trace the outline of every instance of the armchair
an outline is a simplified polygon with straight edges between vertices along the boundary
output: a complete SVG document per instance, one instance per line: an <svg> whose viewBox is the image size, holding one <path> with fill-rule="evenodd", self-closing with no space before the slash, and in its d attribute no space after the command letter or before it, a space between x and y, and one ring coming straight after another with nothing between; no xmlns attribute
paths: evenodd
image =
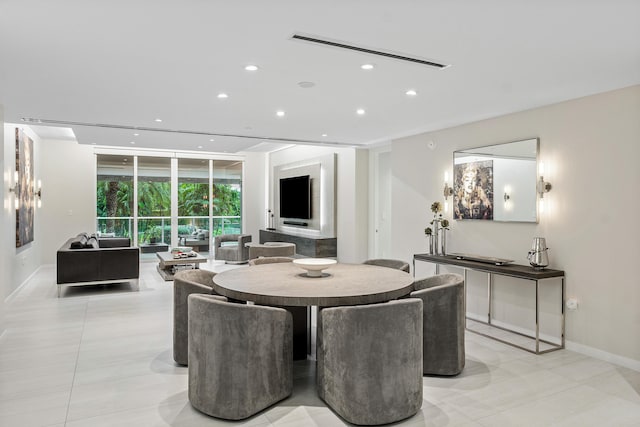
<svg viewBox="0 0 640 427"><path fill-rule="evenodd" d="M216 236L214 240L214 258L217 260L223 260L227 263L236 264L240 264L247 263L249 259L249 249L246 244L252 241L252 236L245 234L228 234L224 235Z"/></svg>

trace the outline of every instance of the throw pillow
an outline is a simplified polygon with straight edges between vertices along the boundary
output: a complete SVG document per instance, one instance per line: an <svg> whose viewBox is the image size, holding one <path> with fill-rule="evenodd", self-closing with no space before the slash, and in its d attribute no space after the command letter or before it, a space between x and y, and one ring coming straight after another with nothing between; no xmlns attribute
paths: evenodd
<svg viewBox="0 0 640 427"><path fill-rule="evenodd" d="M97 239L95 237L91 237L93 238L88 239L84 247L87 248L92 248L97 249L99 248L99 244Z"/></svg>

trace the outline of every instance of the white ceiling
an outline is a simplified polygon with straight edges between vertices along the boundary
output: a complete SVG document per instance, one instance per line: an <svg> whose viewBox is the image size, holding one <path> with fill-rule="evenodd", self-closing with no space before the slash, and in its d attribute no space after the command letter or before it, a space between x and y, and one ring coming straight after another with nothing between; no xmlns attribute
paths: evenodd
<svg viewBox="0 0 640 427"><path fill-rule="evenodd" d="M64 0L51 1L0 0L0 103L4 105L6 122L17 122L25 118L187 131L194 134L139 131L81 126L71 126L79 143L134 147L226 152L273 149L278 141L262 142L267 138L366 146L400 137L513 112L640 83L640 0L610 0L532 1L528 0L364 1L263 1L183 0L108 1ZM435 60L452 66L442 70L405 62L291 40L296 31L356 45ZM243 70L248 63L261 67L256 73ZM372 62L376 68L365 72L359 66ZM216 136L210 134L244 135L253 139ZM300 88L298 82L315 82L313 88ZM404 95L409 88L419 91L415 98ZM229 99L217 99L218 92L228 93ZM367 110L364 116L355 115L357 107ZM282 119L275 116L279 108L287 113Z"/></svg>

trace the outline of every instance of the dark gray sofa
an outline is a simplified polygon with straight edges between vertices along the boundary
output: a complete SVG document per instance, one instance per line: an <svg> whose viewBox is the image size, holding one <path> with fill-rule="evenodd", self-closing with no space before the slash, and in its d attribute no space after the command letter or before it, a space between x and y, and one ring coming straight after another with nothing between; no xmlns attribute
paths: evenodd
<svg viewBox="0 0 640 427"><path fill-rule="evenodd" d="M88 285L125 282L133 282L138 290L139 268L139 247L131 247L130 239L117 237L101 238L90 237L86 232L81 234L66 241L57 252L57 274L58 298L63 285Z"/></svg>

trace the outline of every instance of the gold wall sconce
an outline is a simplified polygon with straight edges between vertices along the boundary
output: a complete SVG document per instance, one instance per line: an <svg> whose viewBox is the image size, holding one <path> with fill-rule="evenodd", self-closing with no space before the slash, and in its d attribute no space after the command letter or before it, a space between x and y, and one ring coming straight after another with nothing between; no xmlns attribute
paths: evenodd
<svg viewBox="0 0 640 427"><path fill-rule="evenodd" d="M537 191L541 200L544 196L544 194L548 192L552 189L552 185L548 182L545 181L543 176L540 176L539 180L537 184Z"/></svg>
<svg viewBox="0 0 640 427"><path fill-rule="evenodd" d="M37 198L37 204L39 209L42 205L42 184L41 180L38 180L37 182L37 186L38 187L34 188L34 196L38 197Z"/></svg>
<svg viewBox="0 0 640 427"><path fill-rule="evenodd" d="M453 188L448 185L448 173L446 170L444 173L444 184L443 193L445 200L445 202L448 198L448 197L453 195Z"/></svg>
<svg viewBox="0 0 640 427"><path fill-rule="evenodd" d="M538 166L539 178L536 186L536 190L538 194L540 199L544 199L544 194L550 191L552 187L552 185L544 180L545 167L544 163L540 162Z"/></svg>
<svg viewBox="0 0 640 427"><path fill-rule="evenodd" d="M454 192L453 188L448 185L448 173L446 170L444 173L444 183L443 194L445 202L444 203L444 212L447 213L448 211L448 197L453 196L453 192Z"/></svg>
<svg viewBox="0 0 640 427"><path fill-rule="evenodd" d="M14 178L14 183L12 187L9 187L9 191L17 194L18 188L18 173L19 172L15 171L13 176Z"/></svg>

